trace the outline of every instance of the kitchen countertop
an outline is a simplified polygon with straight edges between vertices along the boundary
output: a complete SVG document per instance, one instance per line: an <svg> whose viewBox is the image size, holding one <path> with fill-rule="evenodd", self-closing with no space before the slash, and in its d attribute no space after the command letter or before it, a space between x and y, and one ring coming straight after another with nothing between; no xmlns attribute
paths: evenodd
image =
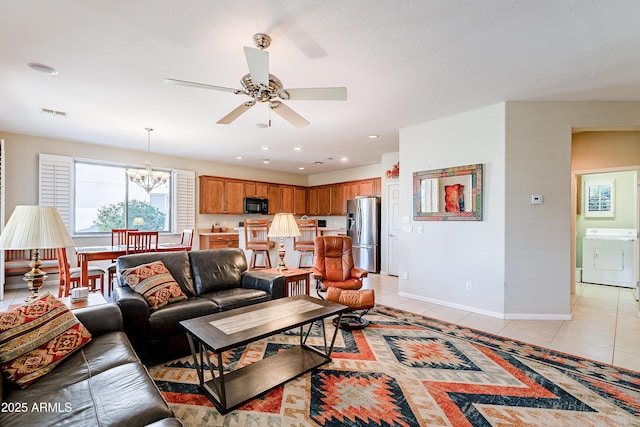
<svg viewBox="0 0 640 427"><path fill-rule="evenodd" d="M210 232L204 231L202 232L198 232L199 235L204 236L209 236L228 235L236 235L240 234L236 231L216 232Z"/></svg>

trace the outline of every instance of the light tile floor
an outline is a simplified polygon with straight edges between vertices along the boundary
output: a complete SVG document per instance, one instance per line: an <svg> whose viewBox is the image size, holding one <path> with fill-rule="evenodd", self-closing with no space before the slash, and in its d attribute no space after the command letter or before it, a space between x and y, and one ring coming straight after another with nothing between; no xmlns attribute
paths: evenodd
<svg viewBox="0 0 640 427"><path fill-rule="evenodd" d="M391 276L370 274L365 281L365 287L375 289L377 303L463 325L506 337L630 369L640 371L640 319L637 315L638 305L632 289L609 286L580 283L576 285L576 293L571 298L572 321L542 320L505 320L399 296L398 291L398 278Z"/></svg>
<svg viewBox="0 0 640 427"><path fill-rule="evenodd" d="M576 285L576 294L571 297L573 319L569 321L517 320L505 320L398 296L398 277L370 274L363 287L375 289L377 303L486 331L495 334L630 369L640 371L640 319L637 315L638 303L634 297L632 289L609 286L580 283ZM13 290L6 290L4 300L0 301L0 310L5 310L9 305L22 302L28 293L27 289ZM42 292L47 290L57 294L57 282L48 282L42 288Z"/></svg>

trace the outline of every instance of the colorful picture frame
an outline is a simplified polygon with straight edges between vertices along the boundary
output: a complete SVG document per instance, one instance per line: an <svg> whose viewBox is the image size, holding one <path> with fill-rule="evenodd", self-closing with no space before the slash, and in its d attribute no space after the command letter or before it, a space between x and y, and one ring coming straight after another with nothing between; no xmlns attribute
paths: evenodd
<svg viewBox="0 0 640 427"><path fill-rule="evenodd" d="M414 220L437 221L451 220L460 221L481 221L483 217L483 165L479 164L469 165L417 172L413 172L413 192Z"/></svg>

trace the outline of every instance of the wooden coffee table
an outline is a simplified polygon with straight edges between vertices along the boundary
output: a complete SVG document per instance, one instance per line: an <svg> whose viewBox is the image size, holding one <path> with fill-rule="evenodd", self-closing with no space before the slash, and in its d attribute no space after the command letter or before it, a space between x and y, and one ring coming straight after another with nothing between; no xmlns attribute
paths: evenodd
<svg viewBox="0 0 640 427"><path fill-rule="evenodd" d="M226 413L246 401L314 368L331 361L331 356L338 329L336 327L328 345L323 319L336 315L340 317L349 307L304 295L294 297L283 298L232 310L179 322L185 328L198 374L200 388L222 414ZM300 327L300 344L239 369L225 374L223 370L222 352L289 330ZM307 346L306 342L314 322L321 320L324 342L323 351ZM217 355L217 376L209 355L209 351ZM213 379L205 382L204 373L208 366ZM309 325L305 333L304 325Z"/></svg>
<svg viewBox="0 0 640 427"><path fill-rule="evenodd" d="M311 271L306 269L288 268L285 270L279 270L275 268L263 270L270 273L281 274L285 276L286 296L309 295L310 289L310 283Z"/></svg>

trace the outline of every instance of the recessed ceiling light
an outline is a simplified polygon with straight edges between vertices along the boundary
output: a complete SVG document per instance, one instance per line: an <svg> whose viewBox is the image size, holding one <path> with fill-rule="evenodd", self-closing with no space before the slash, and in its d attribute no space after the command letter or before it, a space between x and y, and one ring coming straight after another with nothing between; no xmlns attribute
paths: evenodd
<svg viewBox="0 0 640 427"><path fill-rule="evenodd" d="M264 146L260 148L262 149L261 150L265 151L269 151L270 149L270 147Z"/></svg>
<svg viewBox="0 0 640 427"><path fill-rule="evenodd" d="M294 147L294 149L293 147L294 151L302 151L302 147Z"/></svg>
<svg viewBox="0 0 640 427"><path fill-rule="evenodd" d="M371 134L373 135L369 135L368 138L371 139L375 139L379 137L379 135Z"/></svg>
<svg viewBox="0 0 640 427"><path fill-rule="evenodd" d="M270 163L269 159L264 159L263 162L265 164L269 164Z"/></svg>
<svg viewBox="0 0 640 427"><path fill-rule="evenodd" d="M50 75L57 75L60 73L56 69L47 65L39 63L28 63L27 65L32 69L39 72Z"/></svg>
<svg viewBox="0 0 640 427"><path fill-rule="evenodd" d="M347 157L343 157L339 160L343 162L349 161L348 160L348 158Z"/></svg>
<svg viewBox="0 0 640 427"><path fill-rule="evenodd" d="M306 168L302 167L297 168L300 170L304 170Z"/></svg>
<svg viewBox="0 0 640 427"><path fill-rule="evenodd" d="M239 160L243 160L243 157L241 156L236 156L236 159Z"/></svg>
<svg viewBox="0 0 640 427"><path fill-rule="evenodd" d="M313 164L320 165L324 164L324 162L320 161L314 161Z"/></svg>

